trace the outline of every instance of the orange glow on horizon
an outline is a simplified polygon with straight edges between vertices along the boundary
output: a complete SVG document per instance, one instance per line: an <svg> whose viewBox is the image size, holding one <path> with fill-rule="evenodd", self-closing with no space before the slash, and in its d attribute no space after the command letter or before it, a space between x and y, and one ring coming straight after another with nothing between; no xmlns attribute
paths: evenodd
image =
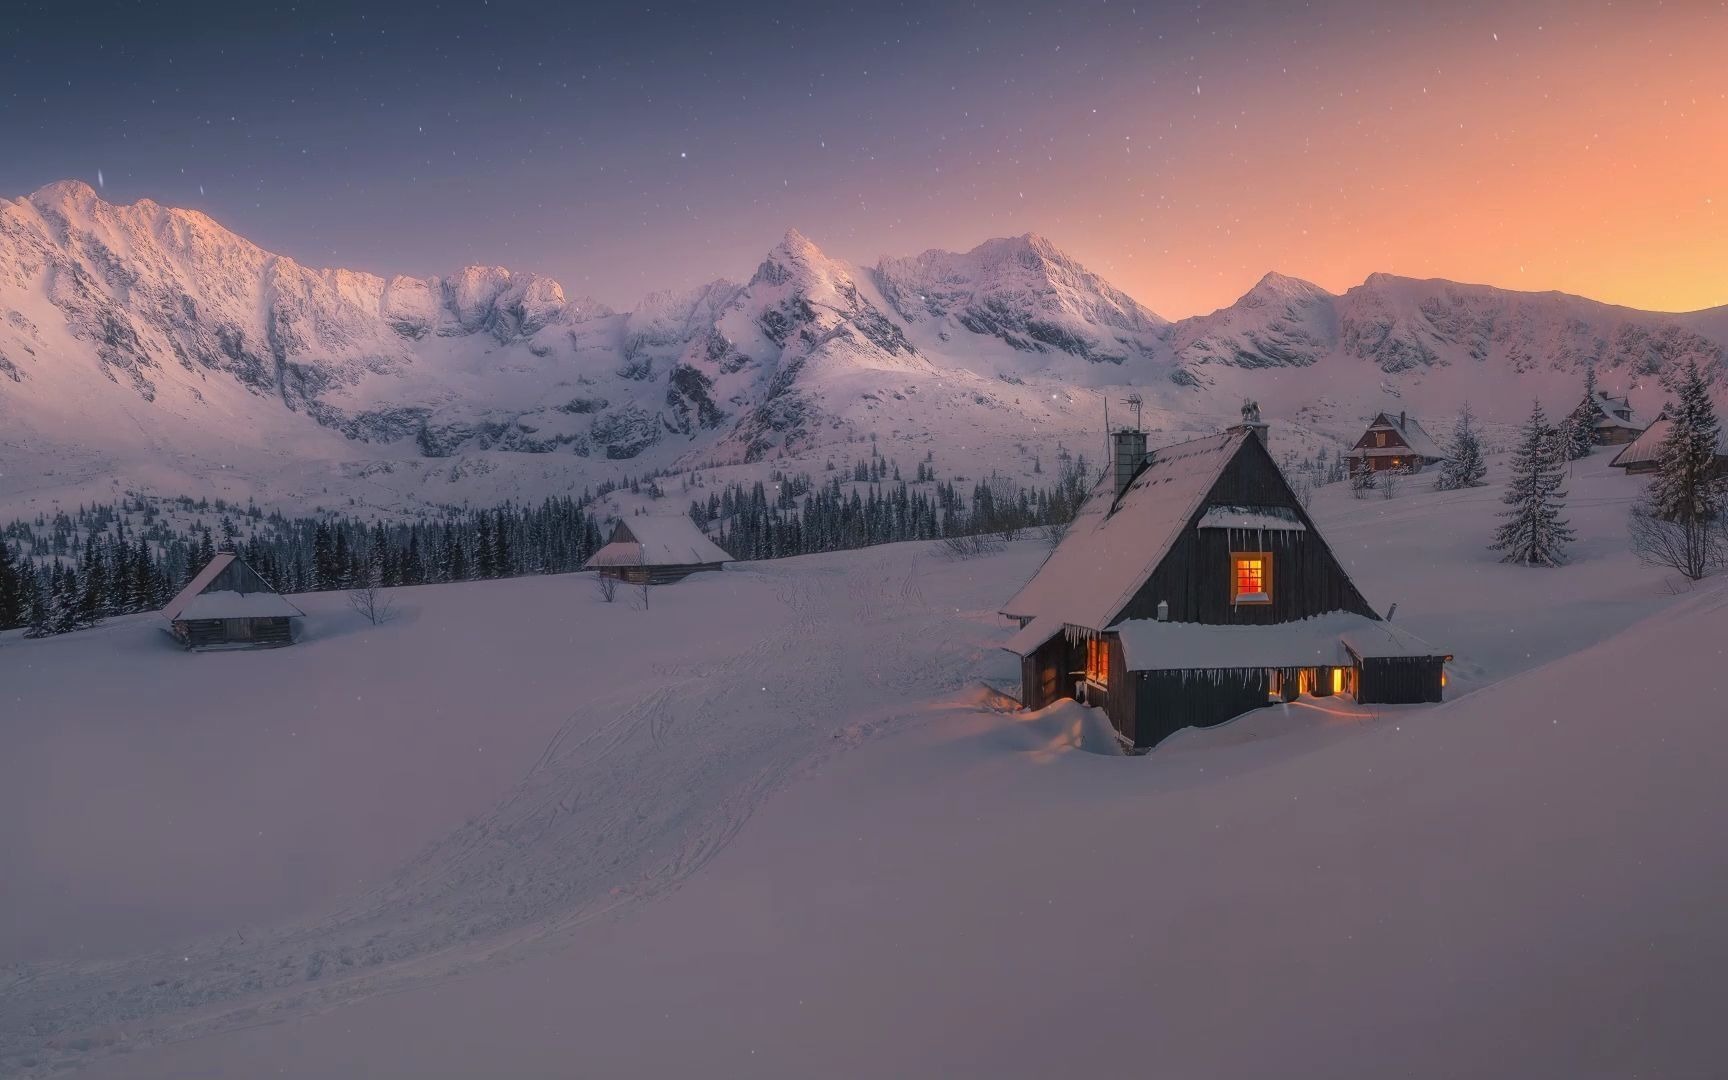
<svg viewBox="0 0 1728 1080"><path fill-rule="evenodd" d="M1299 51L1251 41L1229 79L1140 70L1121 73L1096 112L1138 115L1136 123L1088 129L1086 158L1014 178L1022 199L994 218L989 235L1038 230L1158 313L1174 319L1224 307L1273 269L1341 293L1375 271L1537 291L1558 290L1639 308L1678 312L1728 304L1728 67L1720 59L1728 34L1728 10L1700 5L1590 7L1582 4L1549 8L1546 15L1511 11L1488 26L1476 18L1385 28L1340 27L1336 39ZM1038 120L1047 127L1090 124L1091 112L1062 102ZM931 218L930 229L968 247L954 223Z"/></svg>

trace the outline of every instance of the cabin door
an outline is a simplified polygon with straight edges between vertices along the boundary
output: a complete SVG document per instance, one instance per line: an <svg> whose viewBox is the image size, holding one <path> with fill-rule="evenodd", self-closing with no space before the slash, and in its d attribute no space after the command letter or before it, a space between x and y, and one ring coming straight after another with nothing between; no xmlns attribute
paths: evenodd
<svg viewBox="0 0 1728 1080"><path fill-rule="evenodd" d="M252 622L248 619L224 619L224 634L226 639L230 641L248 641L252 639Z"/></svg>

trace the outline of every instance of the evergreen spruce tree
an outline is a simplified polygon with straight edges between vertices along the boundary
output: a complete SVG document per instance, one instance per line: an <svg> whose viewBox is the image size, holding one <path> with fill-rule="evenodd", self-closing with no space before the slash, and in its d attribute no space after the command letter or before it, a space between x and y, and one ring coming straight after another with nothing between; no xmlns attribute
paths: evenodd
<svg viewBox="0 0 1728 1080"><path fill-rule="evenodd" d="M1436 486L1443 491L1482 486L1486 472L1479 435L1475 425L1473 414L1467 402L1463 407L1452 435L1448 458L1442 465Z"/></svg>
<svg viewBox="0 0 1728 1080"><path fill-rule="evenodd" d="M1502 560L1532 566L1558 566L1564 561L1564 548L1574 537L1568 523L1559 517L1566 492L1561 490L1562 474L1552 429L1538 401L1524 425L1510 469L1506 493L1502 498L1509 508L1499 514L1504 520L1490 549L1503 552Z"/></svg>
<svg viewBox="0 0 1728 1080"><path fill-rule="evenodd" d="M1707 383L1695 360L1689 360L1676 382L1677 403L1668 412L1671 427L1657 451L1659 473L1650 483L1647 496L1650 511L1660 518L1681 522L1712 522L1723 514L1725 489L1715 473L1721 427L1710 399Z"/></svg>
<svg viewBox="0 0 1728 1080"><path fill-rule="evenodd" d="M1670 430L1657 449L1658 471L1628 519L1633 549L1644 562L1671 568L1694 581L1728 564L1728 481L1717 475L1720 426L1708 393L1708 384L1694 361L1689 361L1674 387L1679 401L1668 410Z"/></svg>
<svg viewBox="0 0 1728 1080"><path fill-rule="evenodd" d="M24 624L24 591L22 575L9 546L4 539L0 539L0 630L15 628Z"/></svg>
<svg viewBox="0 0 1728 1080"><path fill-rule="evenodd" d="M34 567L26 563L23 569L22 581L23 587L23 620L26 627L25 636L34 638L47 636L53 632L51 628L51 606L47 581Z"/></svg>

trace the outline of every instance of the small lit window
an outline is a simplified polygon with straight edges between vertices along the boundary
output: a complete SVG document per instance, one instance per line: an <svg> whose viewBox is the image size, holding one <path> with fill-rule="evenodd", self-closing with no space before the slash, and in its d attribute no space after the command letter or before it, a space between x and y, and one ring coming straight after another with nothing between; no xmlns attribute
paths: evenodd
<svg viewBox="0 0 1728 1080"><path fill-rule="evenodd" d="M1097 638L1089 638L1087 642L1086 657L1086 679L1094 684L1107 687L1109 662L1108 642Z"/></svg>
<svg viewBox="0 0 1728 1080"><path fill-rule="evenodd" d="M1375 445L1378 447L1385 447L1387 444L1387 435L1384 431L1375 433Z"/></svg>
<svg viewBox="0 0 1728 1080"><path fill-rule="evenodd" d="M1232 602L1236 604L1267 604L1271 602L1270 590L1271 578L1271 554L1267 552L1244 552L1232 554Z"/></svg>

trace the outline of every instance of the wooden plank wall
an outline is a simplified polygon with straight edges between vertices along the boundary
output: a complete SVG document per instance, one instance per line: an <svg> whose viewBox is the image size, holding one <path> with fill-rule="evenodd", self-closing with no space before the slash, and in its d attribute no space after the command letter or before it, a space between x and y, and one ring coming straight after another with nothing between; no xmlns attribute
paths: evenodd
<svg viewBox="0 0 1728 1080"><path fill-rule="evenodd" d="M1226 469L1163 560L1112 623L1121 619L1156 618L1158 602L1168 600L1170 621L1215 624L1263 624L1283 622L1335 611L1349 611L1378 618L1324 541L1263 446L1251 439ZM1271 605L1235 605L1231 604L1231 536L1235 535L1234 551L1246 550L1239 531L1196 528L1200 516L1209 505L1285 507L1295 512L1307 527L1306 533L1265 533L1267 549L1273 553Z"/></svg>
<svg viewBox="0 0 1728 1080"><path fill-rule="evenodd" d="M1364 704L1401 704L1438 702L1442 700L1442 675L1444 661L1438 657L1418 657L1414 658L1369 658L1361 660L1356 700Z"/></svg>

